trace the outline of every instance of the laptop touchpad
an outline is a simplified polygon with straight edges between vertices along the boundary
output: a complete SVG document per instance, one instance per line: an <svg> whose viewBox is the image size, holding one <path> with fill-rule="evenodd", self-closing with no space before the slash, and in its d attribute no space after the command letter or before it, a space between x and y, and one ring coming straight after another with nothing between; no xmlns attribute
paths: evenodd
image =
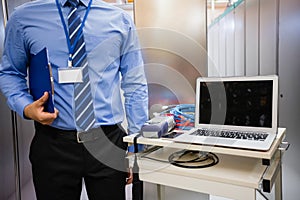
<svg viewBox="0 0 300 200"><path fill-rule="evenodd" d="M226 140L215 137L209 137L204 140L205 142L205 143L211 144L214 145L212 144L223 145L231 145L235 143L237 141L231 140Z"/></svg>

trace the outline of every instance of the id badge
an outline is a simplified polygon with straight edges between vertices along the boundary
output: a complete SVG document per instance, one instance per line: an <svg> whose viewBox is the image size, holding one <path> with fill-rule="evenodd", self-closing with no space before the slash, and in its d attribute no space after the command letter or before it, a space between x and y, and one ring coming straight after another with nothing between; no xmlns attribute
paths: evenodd
<svg viewBox="0 0 300 200"><path fill-rule="evenodd" d="M69 67L67 68L62 68L58 70L58 79L59 83L82 83L83 81L83 77L82 73L83 69L82 67Z"/></svg>

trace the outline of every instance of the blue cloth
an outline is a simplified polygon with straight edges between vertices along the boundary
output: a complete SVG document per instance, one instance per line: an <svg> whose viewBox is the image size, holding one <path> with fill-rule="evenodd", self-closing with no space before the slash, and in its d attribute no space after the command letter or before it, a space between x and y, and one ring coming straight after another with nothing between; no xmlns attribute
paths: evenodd
<svg viewBox="0 0 300 200"><path fill-rule="evenodd" d="M93 97L96 120L95 126L121 123L125 119L124 108L126 113L129 133L136 133L148 118L148 95L147 84L144 72L143 62L135 27L130 16L124 11L114 6L99 0L94 0L83 30L85 39L92 93ZM49 54L49 59L52 65L55 91L54 102L55 107L59 110L58 118L53 122L52 126L60 129L69 130L76 129L74 114L74 88L73 84L62 84L58 83L58 69L67 68L68 52L67 41L57 7L54 0L37 0L17 7L10 17L5 32L6 36L4 44L4 49L0 71L0 89L7 98L9 107L23 117L23 108L34 101L28 92L27 79L27 69L30 54L35 54L45 47L47 47ZM81 18L84 16L89 0L82 0L78 10ZM66 0L59 0L66 21L70 8L65 6ZM122 101L126 102L123 109ZM122 93L124 96L124 100L122 100ZM123 92L119 89L122 88Z"/></svg>

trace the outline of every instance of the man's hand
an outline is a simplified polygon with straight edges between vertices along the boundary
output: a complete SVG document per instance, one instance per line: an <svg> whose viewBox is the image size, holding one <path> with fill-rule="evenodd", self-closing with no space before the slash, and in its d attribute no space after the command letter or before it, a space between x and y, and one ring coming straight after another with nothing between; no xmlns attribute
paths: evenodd
<svg viewBox="0 0 300 200"><path fill-rule="evenodd" d="M133 159L134 153L130 152L127 152L127 158L129 159L128 163L129 162L129 165L127 169L127 175L126 184L131 184L133 181L133 172L132 167L134 166L130 166L134 164L132 163L131 165L130 162L134 161L131 159Z"/></svg>
<svg viewBox="0 0 300 200"><path fill-rule="evenodd" d="M133 181L133 175L132 168L128 168L127 175L126 184L131 184Z"/></svg>
<svg viewBox="0 0 300 200"><path fill-rule="evenodd" d="M28 118L32 119L44 125L50 125L57 117L59 112L58 111L55 107L54 112L55 113L44 112L44 104L47 100L49 98L49 94L48 92L44 92L44 95L39 99L28 105L24 108L24 115Z"/></svg>

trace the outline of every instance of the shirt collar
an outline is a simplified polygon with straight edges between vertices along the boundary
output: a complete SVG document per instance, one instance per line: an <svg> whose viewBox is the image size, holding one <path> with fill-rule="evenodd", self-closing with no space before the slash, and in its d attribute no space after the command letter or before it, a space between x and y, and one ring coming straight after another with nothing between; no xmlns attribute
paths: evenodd
<svg viewBox="0 0 300 200"><path fill-rule="evenodd" d="M78 0L86 7L88 7L88 5L91 0ZM61 5L64 6L66 5L67 1L68 0L61 0Z"/></svg>

